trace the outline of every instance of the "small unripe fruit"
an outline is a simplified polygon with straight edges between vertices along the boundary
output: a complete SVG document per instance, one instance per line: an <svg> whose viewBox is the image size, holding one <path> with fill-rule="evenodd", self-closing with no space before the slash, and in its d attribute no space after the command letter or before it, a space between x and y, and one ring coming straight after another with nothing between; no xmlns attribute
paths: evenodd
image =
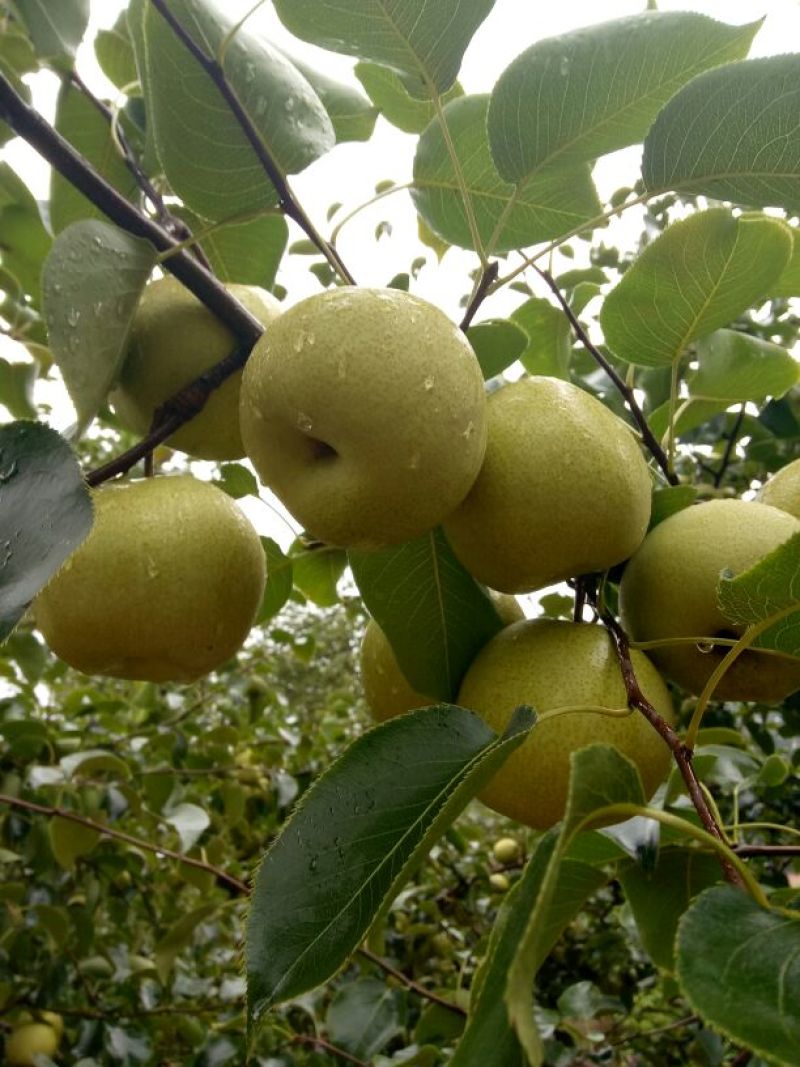
<svg viewBox="0 0 800 1067"><path fill-rule="evenodd" d="M7 1067L36 1067L36 1055L43 1055L52 1058L58 1050L59 1036L53 1027L45 1023L34 1022L25 1024L14 1031L9 1037L6 1042L5 1054Z"/></svg>
<svg viewBox="0 0 800 1067"><path fill-rule="evenodd" d="M509 889L510 885L508 878L504 874L497 872L499 873L494 873L489 876L489 882L493 889L499 892L505 892Z"/></svg>
<svg viewBox="0 0 800 1067"><path fill-rule="evenodd" d="M508 837L504 837L496 841L493 846L493 853L494 857L499 863L508 864L512 863L519 859L521 852L520 845L516 839Z"/></svg>

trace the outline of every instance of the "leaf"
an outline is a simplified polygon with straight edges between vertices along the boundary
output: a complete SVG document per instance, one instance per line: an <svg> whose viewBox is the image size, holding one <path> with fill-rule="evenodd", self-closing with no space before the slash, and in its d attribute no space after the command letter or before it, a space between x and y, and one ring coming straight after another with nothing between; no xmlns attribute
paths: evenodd
<svg viewBox="0 0 800 1067"><path fill-rule="evenodd" d="M191 228L199 246L207 256L213 271L222 282L255 285L271 290L288 241L288 224L280 214L266 214L239 221L223 222L211 227L197 215L184 207L174 210Z"/></svg>
<svg viewBox="0 0 800 1067"><path fill-rule="evenodd" d="M286 54L289 60L307 80L319 97L331 120L335 134L337 144L350 141L367 141L371 137L378 114L377 110L372 104L357 88L329 77L321 71L290 54Z"/></svg>
<svg viewBox="0 0 800 1067"><path fill-rule="evenodd" d="M680 437L689 433L726 411L731 404L726 400L720 401L694 400L687 398L679 401L677 418L675 420L675 436ZM662 438L667 432L670 420L670 403L666 402L658 407L647 418L654 435L658 438Z"/></svg>
<svg viewBox="0 0 800 1067"><path fill-rule="evenodd" d="M532 722L529 710L520 708L502 739L497 737L478 716L455 706L439 704L389 721L363 735L315 782L266 855L256 878L247 931L248 1018L253 1024L269 1006L316 987L335 973L363 938L377 913L388 903L443 830L526 736Z"/></svg>
<svg viewBox="0 0 800 1067"><path fill-rule="evenodd" d="M55 816L48 824L48 830L52 851L59 865L66 870L74 869L76 860L81 857L91 852L99 840L101 835L98 831L69 819Z"/></svg>
<svg viewBox="0 0 800 1067"><path fill-rule="evenodd" d="M561 167L594 160L598 156L640 142L662 106L691 78L708 68L745 56L761 22L733 28L701 15L685 12L648 12L602 23L538 42L521 53L500 76L493 92L488 117L488 135L497 169L506 181L522 183L555 162Z"/></svg>
<svg viewBox="0 0 800 1067"><path fill-rule="evenodd" d="M785 912L767 911L745 893L730 886L718 886L703 892L689 909L679 925L677 944L677 977L682 991L693 1008L703 1020L739 1044L744 1045L771 1063L792 1067L797 1063L797 1050L800 1046L800 919Z"/></svg>
<svg viewBox="0 0 800 1067"><path fill-rule="evenodd" d="M44 58L56 61L59 66L70 66L84 35L89 19L90 0L58 0L57 4L49 0L15 0L15 4L27 26L37 52Z"/></svg>
<svg viewBox="0 0 800 1067"><path fill-rule="evenodd" d="M55 124L56 129L91 165L98 174L129 200L135 197L138 187L133 176L124 162L112 136L110 124L86 96L69 82L65 80L57 97ZM69 181L53 169L51 178L50 219L54 233L58 233L74 221L89 217L106 218L105 214L90 201Z"/></svg>
<svg viewBox="0 0 800 1067"><path fill-rule="evenodd" d="M700 399L720 399L730 403L746 401L762 402L766 397L781 397L797 383L800 372L799 365L786 349L774 343L736 331L723 329L716 331L698 342L694 351L700 367L686 377L690 395Z"/></svg>
<svg viewBox="0 0 800 1067"><path fill-rule="evenodd" d="M38 423L16 422L0 428L0 609L0 643L7 638L33 598L88 535L92 523L92 506L78 463L65 440L54 431Z"/></svg>
<svg viewBox="0 0 800 1067"><path fill-rule="evenodd" d="M646 248L606 298L599 318L607 343L621 359L640 366L668 365L680 357L689 343L733 321L740 313L763 299L785 267L792 252L791 233L782 221L758 215L735 218L726 208L712 208L672 224Z"/></svg>
<svg viewBox="0 0 800 1067"><path fill-rule="evenodd" d="M519 358L529 374L557 377L567 380L572 348L572 336L570 323L563 311L542 298L533 297L512 312L510 318L524 329L529 338L529 344Z"/></svg>
<svg viewBox="0 0 800 1067"><path fill-rule="evenodd" d="M698 77L673 97L658 117L644 143L642 174L648 192L670 189L691 196L702 195L758 207L782 207L795 214L800 207L800 132L795 121L800 103L800 54L775 56L731 64Z"/></svg>
<svg viewBox="0 0 800 1067"><path fill-rule="evenodd" d="M361 61L355 65L354 72L373 103L387 121L407 133L421 133L436 116L436 107L431 99L420 99L411 95L402 79L395 71L374 63ZM463 95L463 87L456 81L441 98L442 104L447 104L452 100Z"/></svg>
<svg viewBox="0 0 800 1067"><path fill-rule="evenodd" d="M36 366L32 363L12 363L0 357L0 402L6 407L13 418L20 419L31 419L36 417L37 409L33 401L33 388L36 378Z"/></svg>
<svg viewBox="0 0 800 1067"><path fill-rule="evenodd" d="M277 543L270 538L262 537L261 541L265 551L267 571L267 580L262 603L256 618L256 623L260 624L277 615L290 597L293 587L293 562L289 557L285 556Z"/></svg>
<svg viewBox="0 0 800 1067"><path fill-rule="evenodd" d="M3 33L0 37L0 71L11 83L14 89L26 102L30 102L30 89L22 80L23 75L36 69L38 64L37 58L31 42L26 33L18 25L6 23ZM0 122L0 146L16 135L7 124Z"/></svg>
<svg viewBox="0 0 800 1067"><path fill-rule="evenodd" d="M130 86L138 81L138 73L127 21L127 12L122 10L111 30L99 30L94 40L94 48L98 63L106 77L120 90Z"/></svg>
<svg viewBox="0 0 800 1067"><path fill-rule="evenodd" d="M130 777L131 772L127 764L120 757L109 751L100 749L91 749L67 755L61 758L60 764L66 776L70 778L91 776L100 772L110 772L113 776L124 779Z"/></svg>
<svg viewBox="0 0 800 1067"><path fill-rule="evenodd" d="M748 570L741 573L734 578L723 576L718 584L718 601L723 614L736 626L745 628L774 619L774 623L754 641L752 647L769 649L800 658L800 541L800 533L794 535Z"/></svg>
<svg viewBox="0 0 800 1067"><path fill-rule="evenodd" d="M342 550L326 545L310 548L301 540L295 542L290 551L295 586L319 607L330 607L338 602L337 584L342 575L347 564L347 554Z"/></svg>
<svg viewBox="0 0 800 1067"><path fill-rule="evenodd" d="M508 319L490 319L474 325L465 332L474 350L485 379L487 380L499 374L516 361L529 344L529 338L525 331Z"/></svg>
<svg viewBox="0 0 800 1067"><path fill-rule="evenodd" d="M677 486L668 486L654 490L652 496L651 516L648 531L652 529L667 518L691 505L698 496L698 490L695 486L687 485L679 485Z"/></svg>
<svg viewBox="0 0 800 1067"><path fill-rule="evenodd" d="M658 967L670 972L674 969L674 943L679 920L693 899L704 889L720 881L721 873L718 857L695 849L669 849L661 850L655 869L650 872L637 863L627 863L620 866L617 873L636 922L644 949Z"/></svg>
<svg viewBox="0 0 800 1067"><path fill-rule="evenodd" d="M51 238L42 222L36 202L28 189L7 163L0 163L0 249L0 258L6 271L14 277L24 293L31 296L34 306L38 307L40 296L40 277L41 264L51 245Z"/></svg>
<svg viewBox="0 0 800 1067"><path fill-rule="evenodd" d="M568 233L602 211L587 165L581 164L567 171L551 169L520 189L500 177L491 158L485 127L489 95L460 96L445 107L444 116L460 165L482 241L494 251L501 252L523 247ZM474 248L474 242L465 212L461 188L438 118L431 122L420 138L414 161L414 182L411 193L418 211L432 229L449 242L467 248ZM495 237L495 230L500 222L502 227Z"/></svg>
<svg viewBox="0 0 800 1067"><path fill-rule="evenodd" d="M800 295L800 231L795 227L791 229L793 240L793 253L789 262L775 284L770 288L770 297L789 298Z"/></svg>
<svg viewBox="0 0 800 1067"><path fill-rule="evenodd" d="M402 1028L400 994L379 979L367 977L348 984L336 992L327 1010L326 1025L329 1041L361 1060L369 1060L387 1044Z"/></svg>
<svg viewBox="0 0 800 1067"><path fill-rule="evenodd" d="M182 850L187 853L196 843L210 824L210 819L206 811L194 803L181 803L164 812L164 818L178 833Z"/></svg>
<svg viewBox="0 0 800 1067"><path fill-rule="evenodd" d="M166 984L175 961L180 952L191 945L197 926L216 913L219 909L219 905L215 903L202 905L184 915L174 923L170 927L157 943L153 951L157 972L162 983Z"/></svg>
<svg viewBox="0 0 800 1067"><path fill-rule="evenodd" d="M431 89L443 94L454 83L465 51L474 33L492 9L495 0L351 0L346 6L335 0L275 0L275 8L282 22L296 37L330 50L373 61L406 76L406 82L415 96L427 96Z"/></svg>
<svg viewBox="0 0 800 1067"><path fill-rule="evenodd" d="M118 375L126 353L131 326L141 293L155 263L156 254L152 245L98 219L74 222L58 236L44 264L42 277L44 310L53 356L60 369L81 423L88 424L104 402Z"/></svg>
<svg viewBox="0 0 800 1067"><path fill-rule="evenodd" d="M220 477L216 484L225 492L234 499L240 499L249 495L258 496L259 492L257 479L250 469L241 463L223 463L220 467Z"/></svg>
<svg viewBox="0 0 800 1067"><path fill-rule="evenodd" d="M350 566L366 607L388 639L403 673L413 689L437 699L451 700L455 697L463 675L482 646L503 627L486 590L476 582L456 559L440 529L409 542L378 551L349 553Z"/></svg>
<svg viewBox="0 0 800 1067"><path fill-rule="evenodd" d="M472 1067L476 1064L502 1063L504 1067L525 1067L525 1056L509 1020L504 995L506 977L537 899L556 844L557 834L552 831L539 839L522 877L506 898L493 928L486 955L475 978L467 1027L451 1062L451 1067ZM561 933L577 914L587 899L608 881L608 876L596 868L574 860L563 860L558 870L556 887L549 906L542 919L542 935L539 942L537 969L548 955Z"/></svg>
<svg viewBox="0 0 800 1067"><path fill-rule="evenodd" d="M274 206L278 196L242 129L218 89L149 0L134 0L129 13L138 67L145 83L145 95L158 157L173 190L197 214L216 221ZM224 58L224 74L277 166L285 174L296 174L333 147L335 138L330 119L315 91L289 61L246 23L230 40ZM169 9L207 55L216 55L232 23L211 0L169 0Z"/></svg>

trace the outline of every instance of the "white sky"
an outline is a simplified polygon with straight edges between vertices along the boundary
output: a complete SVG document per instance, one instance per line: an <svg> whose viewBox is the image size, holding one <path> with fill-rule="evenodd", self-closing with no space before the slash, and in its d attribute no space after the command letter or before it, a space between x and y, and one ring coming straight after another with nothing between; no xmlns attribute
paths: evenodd
<svg viewBox="0 0 800 1067"><path fill-rule="evenodd" d="M534 41L586 25L639 12L645 7L644 0L607 0L603 3L571 0L543 4L532 0L497 0L494 9L475 36L465 56L460 79L467 93L489 91L508 62ZM379 119L371 142L342 145L290 181L298 197L324 234L331 230L324 217L329 204L340 200L347 210L371 198L376 182L389 177L398 183L410 180L415 140ZM360 284L383 285L422 252L416 237L416 216L407 193L400 192L368 209L343 231L338 243L340 252ZM659 10L693 10L736 25L767 16L750 53L754 57L800 49L800 4L795 0L707 0L695 3L660 0ZM458 318L458 297L467 289L466 272L475 267L475 255L451 249L439 266L431 252L414 289ZM284 29L268 2L252 18L275 42L329 74L346 79L354 60L295 41ZM92 0L92 21L77 66L96 93L113 99L115 91L98 69L90 42L98 28L111 26L124 5L123 0ZM602 200L621 185L630 185L638 178L640 149L634 148L600 159L594 174ZM10 142L0 154L22 175L38 199L48 198L49 169L20 139ZM319 289L304 257L292 257L279 276L293 302ZM52 119L57 83L55 76L44 72L31 81L37 107ZM270 521L268 508L254 502L245 508L259 528L285 546L290 538L287 528ZM480 317L508 314L521 300L519 294L501 293L485 304ZM61 430L74 418L65 396L60 404L48 389L48 399L55 399L53 423ZM251 7L253 0L226 0L224 11L238 17ZM393 234L375 243L374 228L384 218L392 222ZM634 211L618 235L639 233L639 218ZM0 355L14 359L14 352L0 337ZM561 259L555 269L564 269L569 261ZM612 230L605 240L615 241ZM291 240L303 235L292 232Z"/></svg>

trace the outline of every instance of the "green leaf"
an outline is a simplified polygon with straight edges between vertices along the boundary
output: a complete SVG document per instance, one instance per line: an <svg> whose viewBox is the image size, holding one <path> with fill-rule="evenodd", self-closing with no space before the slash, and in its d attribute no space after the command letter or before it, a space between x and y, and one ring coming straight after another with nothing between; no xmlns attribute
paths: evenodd
<svg viewBox="0 0 800 1067"><path fill-rule="evenodd" d="M355 65L354 72L373 103L387 121L407 133L421 133L436 116L436 107L431 99L420 99L411 95L402 79L395 71L374 63L361 61ZM463 87L456 81L441 98L441 102L445 104L463 95Z"/></svg>
<svg viewBox="0 0 800 1067"><path fill-rule="evenodd" d="M765 910L745 893L730 886L721 886L704 891L689 909L679 926L677 945L677 976L682 991L700 1018L738 1044L745 1045L770 1063L794 1067L800 1042L800 917L783 912Z"/></svg>
<svg viewBox="0 0 800 1067"><path fill-rule="evenodd" d="M775 622L753 642L753 647L769 649L800 658L800 534L796 534L748 570L741 573L734 578L722 576L718 588L718 601L723 614L735 625L743 628L762 623L774 618Z"/></svg>
<svg viewBox="0 0 800 1067"><path fill-rule="evenodd" d="M290 550L292 561L294 584L314 603L321 607L329 607L338 602L337 584L347 564L347 554L342 550L326 545L310 548L301 541L296 541Z"/></svg>
<svg viewBox="0 0 800 1067"><path fill-rule="evenodd" d="M661 850L655 869L646 871L639 863L632 862L621 865L618 871L618 877L631 908L646 952L658 967L671 972L674 968L674 942L679 920L693 899L704 889L720 881L722 876L718 857L693 849L670 849Z"/></svg>
<svg viewBox="0 0 800 1067"><path fill-rule="evenodd" d="M648 529L651 530L667 518L691 505L698 496L698 489L690 485L679 485L677 486L668 486L654 490L652 494L652 500L650 524Z"/></svg>
<svg viewBox="0 0 800 1067"><path fill-rule="evenodd" d="M60 764L66 776L70 778L81 777L89 777L97 773L108 772L118 778L128 778L131 774L129 767L120 757L109 751L101 749L89 749L62 757Z"/></svg>
<svg viewBox="0 0 800 1067"><path fill-rule="evenodd" d="M129 15L140 27L132 32L138 67L145 82L145 93L157 154L172 188L197 215L216 221L274 206L278 197L254 151L216 86L148 0L134 0ZM224 74L282 173L296 174L333 147L335 138L330 119L316 93L288 59L245 23L229 42L224 59ZM208 56L216 54L231 26L207 0L190 4L188 0L169 0L169 9Z"/></svg>
<svg viewBox="0 0 800 1067"><path fill-rule="evenodd" d="M267 571L267 580L262 603L255 621L260 624L277 615L290 597L293 587L293 562L289 557L285 556L277 543L270 538L262 537L261 541L265 551Z"/></svg>
<svg viewBox="0 0 800 1067"><path fill-rule="evenodd" d="M33 387L37 376L35 363L12 363L0 357L0 403L6 407L14 419L36 418L37 409L33 402Z"/></svg>
<svg viewBox="0 0 800 1067"><path fill-rule="evenodd" d="M770 297L789 298L800 295L800 231L796 227L791 229L793 240L793 250L792 257L777 281L770 289Z"/></svg>
<svg viewBox="0 0 800 1067"><path fill-rule="evenodd" d="M204 809L193 803L179 803L164 813L164 820L172 826L177 831L182 850L187 853L196 843L210 824L210 818Z"/></svg>
<svg viewBox="0 0 800 1067"><path fill-rule="evenodd" d="M476 217L477 229L485 246L491 241L492 251L500 252L523 247L565 234L599 214L601 210L588 165L582 164L567 170L548 170L520 189L500 177L491 158L485 126L489 95L460 96L445 107L444 116ZM450 243L469 248L475 247L464 209L461 189L439 121L434 119L420 137L415 157L412 197L419 213L433 230ZM498 223L502 223L499 233L494 236Z"/></svg>
<svg viewBox="0 0 800 1067"><path fill-rule="evenodd" d="M501 75L494 89L488 117L489 140L498 171L507 181L521 183L555 162L560 166L593 161L596 157L641 141L662 106L688 81L705 69L745 56L761 22L739 27L728 26L701 15L685 12L647 13L598 24L538 42L521 53Z"/></svg>
<svg viewBox="0 0 800 1067"><path fill-rule="evenodd" d="M283 215L270 213L238 221L222 222L211 227L195 213L181 206L174 212L189 225L208 259L215 274L222 282L255 285L270 290L274 284L278 268L288 243L288 225Z"/></svg>
<svg viewBox="0 0 800 1067"><path fill-rule="evenodd" d="M259 496L258 482L251 470L240 463L223 463L220 468L220 476L216 484L225 492L234 499L240 499L248 495Z"/></svg>
<svg viewBox="0 0 800 1067"><path fill-rule="evenodd" d="M529 344L528 335L521 327L506 319L490 319L474 325L467 330L467 337L474 350L485 379L489 379L499 374L517 360Z"/></svg>
<svg viewBox="0 0 800 1067"><path fill-rule="evenodd" d="M673 97L658 117L645 141L642 172L647 191L674 190L691 196L702 195L758 207L782 207L791 213L800 209L800 132L795 121L800 103L800 54L776 56L731 64L698 77Z"/></svg>
<svg viewBox="0 0 800 1067"><path fill-rule="evenodd" d="M449 89L456 79L463 55L474 33L492 9L495 0L351 0L346 5L334 0L275 0L275 8L284 25L297 37L330 50L372 61L405 75L414 96L428 96L431 90L441 93Z"/></svg>
<svg viewBox="0 0 800 1067"><path fill-rule="evenodd" d="M266 855L256 878L247 931L248 1017L255 1023L268 1007L316 987L335 973L363 938L375 917L390 901L435 840L526 736L532 721L529 709L519 709L503 738L498 738L477 715L451 705L438 705L390 720L361 737L315 782Z"/></svg>
<svg viewBox="0 0 800 1067"><path fill-rule="evenodd" d="M81 857L90 853L98 842L101 836L98 831L74 821L60 817L55 817L49 821L48 830L51 847L58 864L66 870L74 869L76 860Z"/></svg>
<svg viewBox="0 0 800 1067"><path fill-rule="evenodd" d="M690 395L695 398L724 400L730 403L746 401L760 402L769 397L781 397L797 383L800 372L799 365L786 349L774 343L736 331L723 329L715 332L697 342L695 353L699 366L686 377Z"/></svg>
<svg viewBox="0 0 800 1067"><path fill-rule="evenodd" d="M542 887L543 881L556 844L557 834L552 831L539 839L522 877L507 897L493 928L486 955L475 977L467 1027L451 1062L451 1067L472 1067L477 1064L503 1063L503 1067L525 1067L524 1054L509 1020L504 994L506 977ZM566 858L559 866L555 890L548 907L542 916L542 931L538 946L537 970L551 950L561 933L579 912L587 899L608 881L608 876L594 866Z"/></svg>
<svg viewBox="0 0 800 1067"><path fill-rule="evenodd" d="M166 984L175 961L180 952L191 945L197 926L215 914L219 909L219 904L203 904L192 910L173 923L157 943L153 951L157 972L162 983Z"/></svg>
<svg viewBox="0 0 800 1067"><path fill-rule="evenodd" d="M106 77L120 90L138 82L138 75L133 47L128 27L126 11L122 11L111 30L99 30L93 42L97 61Z"/></svg>
<svg viewBox="0 0 800 1067"><path fill-rule="evenodd" d="M0 261L7 272L13 275L24 293L31 297L35 306L39 305L41 264L51 245L51 238L42 222L36 202L26 186L7 163L0 164Z"/></svg>
<svg viewBox="0 0 800 1067"><path fill-rule="evenodd" d="M326 1016L326 1028L329 1041L361 1060L371 1060L402 1028L400 993L376 978L367 977L348 984L336 992L328 1008Z"/></svg>
<svg viewBox="0 0 800 1067"><path fill-rule="evenodd" d="M0 428L0 491L3 497L0 512L0 643L9 635L31 601L88 534L92 523L92 505L78 464L65 439L42 424L17 422Z"/></svg>
<svg viewBox="0 0 800 1067"><path fill-rule="evenodd" d="M287 53L289 60L307 80L321 100L332 122L337 144L350 141L367 141L371 137L378 114L377 110L372 104L359 90L352 86L329 77L314 67Z"/></svg>
<svg viewBox="0 0 800 1067"><path fill-rule="evenodd" d="M542 298L532 297L510 314L511 319L523 328L528 336L530 342L520 357L523 366L530 374L557 377L567 380L572 348L572 335L570 323L563 311Z"/></svg>
<svg viewBox="0 0 800 1067"><path fill-rule="evenodd" d="M155 263L156 254L152 245L98 219L74 222L58 236L45 262L42 276L44 309L53 357L58 365L82 425L88 424L104 402L118 375L125 357L131 325L142 291Z"/></svg>
<svg viewBox="0 0 800 1067"><path fill-rule="evenodd" d="M678 414L675 420L675 435L679 437L689 433L726 411L731 404L727 401L694 400L688 398L679 400L678 407ZM654 410L648 417L648 421L653 432L657 438L663 438L669 428L671 404L666 402Z"/></svg>
<svg viewBox="0 0 800 1067"><path fill-rule="evenodd" d="M69 82L65 81L59 93L56 107L55 128L92 166L98 174L128 199L133 199L138 189L135 179L124 162L112 136L110 124L86 96ZM89 217L106 218L105 214L54 169L51 178L50 218L53 230L57 234L74 221Z"/></svg>
<svg viewBox="0 0 800 1067"><path fill-rule="evenodd" d="M3 33L0 37L0 71L9 81L26 102L30 102L30 88L21 80L23 75L37 69L37 57L29 37L16 24L5 24ZM16 135L7 124L0 122L0 146Z"/></svg>
<svg viewBox="0 0 800 1067"><path fill-rule="evenodd" d="M58 0L57 4L49 0L15 0L15 4L27 26L37 52L44 58L52 60L61 66L71 66L88 24L90 9L90 0Z"/></svg>
<svg viewBox="0 0 800 1067"><path fill-rule="evenodd" d="M388 639L403 673L413 688L436 699L450 700L455 697L463 675L482 646L502 628L502 623L486 590L473 579L454 556L441 530L437 529L422 537L398 546L371 552L350 552L349 557L351 569L366 607Z"/></svg>
<svg viewBox="0 0 800 1067"><path fill-rule="evenodd" d="M599 318L608 344L619 357L635 365L654 366L669 364L680 357L690 342L730 323L744 310L764 299L788 262L792 251L791 232L781 220L758 215L735 218L726 208L712 208L672 224L646 248L606 298Z"/></svg>

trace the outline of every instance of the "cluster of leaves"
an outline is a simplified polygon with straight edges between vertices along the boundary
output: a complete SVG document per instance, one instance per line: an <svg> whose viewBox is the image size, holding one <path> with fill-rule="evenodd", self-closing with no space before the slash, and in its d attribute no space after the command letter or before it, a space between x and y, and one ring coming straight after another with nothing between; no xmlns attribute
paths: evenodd
<svg viewBox="0 0 800 1067"><path fill-rule="evenodd" d="M74 1062L227 1064L246 1057L268 1066L338 1062L432 1064L722 1063L742 1044L770 1063L793 1064L800 1039L797 899L780 856L745 864L701 829L677 770L648 810L635 769L612 750L594 747L575 756L568 813L560 827L527 841L528 863L500 871L489 852L502 821L466 804L534 724L523 709L501 739L452 702L465 668L498 624L485 592L463 571L438 533L385 552L350 554L300 541L287 553L265 538L269 580L257 627L237 661L188 690L83 679L52 659L23 615L32 597L86 533L92 517L72 450L41 423L0 428L0 613L3 867L0 1008L11 1026L27 1011L61 1011ZM467 95L456 80L464 53L493 0L416 0L411 4L275 0L276 11L296 38L355 57L358 86L335 82L226 17L212 0L132 0L113 28L97 34L94 53L121 99L105 104L85 90L74 63L89 20L87 0L0 3L0 144L20 130L57 165L44 208L9 166L0 162L0 326L21 347L0 364L0 400L14 419L38 419L34 384L63 380L78 413L80 459L92 466L130 444L106 405L142 289L158 261L213 304L185 240L190 233L218 280L275 287L291 224L304 232L288 251L317 254L311 268L323 287L350 280L334 245L316 232L286 180L345 140L370 140L378 115L415 138L411 194L424 241L440 255L451 245L475 251L478 263L463 322L488 380L512 370L572 379L630 419L618 381L634 386L653 439L664 444L653 522L705 495L742 493L793 457L800 437L793 297L800 296L798 56L744 60L759 24L732 28L696 14L649 12L530 46L504 71L491 94ZM693 761L733 842L790 822L800 707L791 700L779 709L710 706ZM363 620L362 602L386 631L413 686L446 702L367 732L351 664ZM795 654L797 539L753 573L722 585L730 619L761 630L760 644ZM602 205L591 172L597 157L643 142L642 176ZM72 152L27 111L25 76L45 66L62 78L54 126ZM582 262L552 280L566 308L535 293L524 270L547 254L574 255L570 239L584 240ZM612 217L645 204L643 245L634 256L598 240ZM482 301L507 285L522 295L510 317L471 324ZM236 498L259 493L247 466L227 463L214 476ZM569 316L602 333L606 346L575 345ZM749 894L721 883L718 852L736 864ZM553 593L540 598L540 612L569 618L572 603ZM630 820L603 834L587 828L601 812ZM339 596L348 564L361 596ZM236 307L217 298L216 310L236 328ZM408 288L423 258L394 282ZM509 253L535 248L521 268Z"/></svg>

